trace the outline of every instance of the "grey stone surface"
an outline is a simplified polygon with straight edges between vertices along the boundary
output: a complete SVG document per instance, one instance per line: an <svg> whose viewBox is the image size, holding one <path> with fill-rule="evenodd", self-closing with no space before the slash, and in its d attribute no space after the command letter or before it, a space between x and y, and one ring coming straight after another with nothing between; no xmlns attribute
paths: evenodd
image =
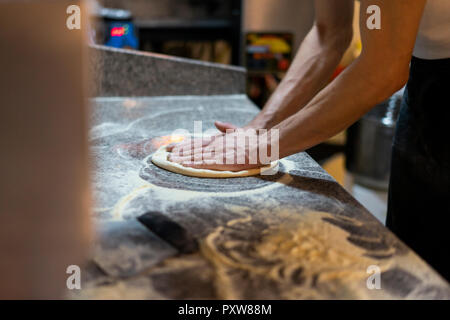
<svg viewBox="0 0 450 320"><path fill-rule="evenodd" d="M117 49L104 46L94 45L89 50L89 62L91 78L90 96L156 96L179 95L212 95L239 94L245 92L245 69L237 67L199 61L131 50Z"/></svg>
<svg viewBox="0 0 450 320"><path fill-rule="evenodd" d="M110 221L100 224L98 231L99 238L95 246L93 259L100 268L110 276L121 278L126 277L134 276L171 256L177 254L177 250L159 238L134 219L123 221Z"/></svg>
<svg viewBox="0 0 450 320"><path fill-rule="evenodd" d="M447 283L424 262L383 226L314 161L305 153L296 154L281 160L279 172L275 176L220 179L194 178L171 173L155 166L150 161L151 154L160 146L169 143L172 131L182 128L193 132L193 121L203 121L203 130L212 128L215 119L242 125L249 121L259 110L243 95L205 97L93 98L90 138L94 167L92 178L95 200L95 218L100 225L114 221L132 221L149 211L155 211L165 215L179 225L197 240L200 248L194 264L186 263L186 255L173 256L141 271L142 281L151 283L145 296L171 298L215 297L229 299L303 299L364 299L419 298L447 297L450 291ZM371 265L379 266L382 273L381 280L382 290L369 290L365 284L369 275L366 270ZM123 262L120 257L111 256L107 259L112 270ZM98 286L93 286L86 295L102 292ZM131 237L127 246L130 251L135 250ZM108 290L119 290L118 286L110 285ZM146 250L155 250L150 243ZM136 278L129 278L136 285Z"/></svg>

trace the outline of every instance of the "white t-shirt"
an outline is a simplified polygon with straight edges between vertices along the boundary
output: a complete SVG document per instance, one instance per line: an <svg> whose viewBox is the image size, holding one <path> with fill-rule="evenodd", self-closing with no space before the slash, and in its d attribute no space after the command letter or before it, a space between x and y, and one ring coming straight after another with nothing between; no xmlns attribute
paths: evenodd
<svg viewBox="0 0 450 320"><path fill-rule="evenodd" d="M422 19L414 50L413 55L416 57L424 59L439 59L450 58L450 0L428 0Z"/></svg>

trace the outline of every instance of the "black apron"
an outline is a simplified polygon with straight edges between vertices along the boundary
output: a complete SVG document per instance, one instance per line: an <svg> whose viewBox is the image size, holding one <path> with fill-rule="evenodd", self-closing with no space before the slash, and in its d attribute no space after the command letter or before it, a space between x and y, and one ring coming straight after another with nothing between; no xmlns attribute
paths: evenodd
<svg viewBox="0 0 450 320"><path fill-rule="evenodd" d="M450 59L434 60L424 60L413 57L411 63L410 77L406 88L398 121L393 145L392 164L389 191L387 226L401 239L450 282L450 226L449 222L450 212Z"/></svg>

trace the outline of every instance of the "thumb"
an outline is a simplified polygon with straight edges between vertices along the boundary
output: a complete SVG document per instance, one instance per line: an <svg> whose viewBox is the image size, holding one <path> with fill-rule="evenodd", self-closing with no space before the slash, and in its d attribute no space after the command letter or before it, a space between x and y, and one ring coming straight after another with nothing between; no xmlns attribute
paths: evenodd
<svg viewBox="0 0 450 320"><path fill-rule="evenodd" d="M219 122L221 121L216 121L215 124L216 128L220 131L224 133L226 133L227 130L232 130L237 129L237 126L234 125L229 123Z"/></svg>

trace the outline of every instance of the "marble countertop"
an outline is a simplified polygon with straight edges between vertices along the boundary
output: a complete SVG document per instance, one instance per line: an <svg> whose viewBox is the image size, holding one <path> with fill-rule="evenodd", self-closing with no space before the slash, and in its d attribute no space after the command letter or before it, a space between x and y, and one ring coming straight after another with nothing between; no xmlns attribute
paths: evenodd
<svg viewBox="0 0 450 320"><path fill-rule="evenodd" d="M203 131L212 127L215 119L243 125L259 111L244 95L233 95L93 98L90 138L94 168L92 176L95 204L93 215L98 233L91 260L83 269L82 290L70 293L72 298L204 299L347 299L450 298L450 290L447 283L382 225L313 160L304 152L281 160L279 173L272 176L224 179L212 179L185 177L156 167L150 161L151 154L160 146L168 143L173 130L182 128L193 132L193 121L203 120ZM380 272L381 288L372 290L367 287L368 269Z"/></svg>
<svg viewBox="0 0 450 320"><path fill-rule="evenodd" d="M92 45L89 50L89 62L91 79L90 88L91 96L125 97L130 96L143 96L214 95L245 94L246 78L246 70L240 67L225 65L146 52L124 49L119 49L98 45Z"/></svg>

